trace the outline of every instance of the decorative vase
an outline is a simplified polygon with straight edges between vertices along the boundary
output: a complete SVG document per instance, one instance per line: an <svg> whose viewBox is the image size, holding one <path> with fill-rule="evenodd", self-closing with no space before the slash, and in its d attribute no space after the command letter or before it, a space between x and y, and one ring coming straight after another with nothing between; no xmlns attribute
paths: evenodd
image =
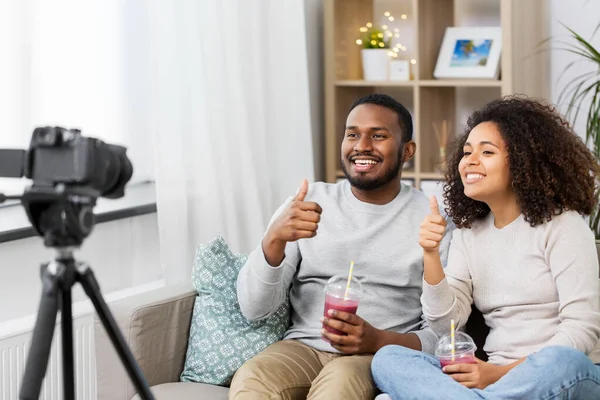
<svg viewBox="0 0 600 400"><path fill-rule="evenodd" d="M362 57L363 77L364 80L375 81L381 81L388 80L389 76L389 57L388 55L389 49L362 49L361 52Z"/></svg>

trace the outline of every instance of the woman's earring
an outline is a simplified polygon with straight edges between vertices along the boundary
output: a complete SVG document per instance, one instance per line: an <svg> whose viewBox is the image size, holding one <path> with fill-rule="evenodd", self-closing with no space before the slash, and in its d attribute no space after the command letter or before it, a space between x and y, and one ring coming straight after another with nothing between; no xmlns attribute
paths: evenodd
<svg viewBox="0 0 600 400"><path fill-rule="evenodd" d="M516 190L515 185L515 181L513 180L512 179L511 186L513 189L514 190Z"/></svg>

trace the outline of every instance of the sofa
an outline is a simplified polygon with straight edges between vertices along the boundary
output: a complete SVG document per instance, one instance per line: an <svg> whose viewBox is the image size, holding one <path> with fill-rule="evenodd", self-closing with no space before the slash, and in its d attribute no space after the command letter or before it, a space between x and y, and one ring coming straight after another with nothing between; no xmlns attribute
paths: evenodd
<svg viewBox="0 0 600 400"><path fill-rule="evenodd" d="M185 400L227 400L228 388L205 384L178 382L183 369L194 301L197 294L190 282L161 288L109 303L111 311L132 352L147 380L157 400L168 400L172 399ZM95 319L95 333L98 400L123 400L140 399L109 339L96 314ZM467 325L467 331L475 340L478 347L477 356L485 360L487 356L481 350L489 329L485 324L479 311L474 309Z"/></svg>
<svg viewBox="0 0 600 400"><path fill-rule="evenodd" d="M205 384L178 382L183 369L194 301L197 294L190 283L164 287L113 302L109 305L112 313L132 352L154 393L156 400L226 400L228 396L228 388ZM94 328L96 352L97 390L97 400L123 400L140 399L107 335L96 314Z"/></svg>

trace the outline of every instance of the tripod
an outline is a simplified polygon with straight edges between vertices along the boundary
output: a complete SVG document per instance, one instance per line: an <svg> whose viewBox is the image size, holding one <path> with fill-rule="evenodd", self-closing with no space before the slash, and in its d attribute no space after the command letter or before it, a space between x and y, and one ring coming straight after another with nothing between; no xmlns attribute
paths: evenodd
<svg viewBox="0 0 600 400"><path fill-rule="evenodd" d="M63 387L65 400L75 400L73 344L73 332L71 306L71 289L75 283L79 282L90 299L109 337L138 392L143 400L155 400L153 396L139 366L137 364L104 300L101 295L99 286L90 267L86 264L76 261L73 257L73 247L59 247L54 261L41 265L42 295L20 393L20 400L38 400L42 384L46 371L49 358L58 309L61 310L62 353L63 361Z"/></svg>

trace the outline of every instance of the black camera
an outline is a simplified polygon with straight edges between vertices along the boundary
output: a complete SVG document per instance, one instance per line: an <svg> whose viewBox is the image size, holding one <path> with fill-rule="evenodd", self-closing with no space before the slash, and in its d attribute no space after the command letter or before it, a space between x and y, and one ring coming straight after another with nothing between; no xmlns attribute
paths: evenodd
<svg viewBox="0 0 600 400"><path fill-rule="evenodd" d="M132 166L126 155L126 148L122 146L107 144L100 140L82 136L80 130L57 127L35 128L32 135L29 150L0 150L0 177L26 177L33 180L34 185L50 186L59 183L70 185L84 185L98 192L98 195L108 198L121 198L124 194L124 187L131 177L133 172Z"/></svg>
<svg viewBox="0 0 600 400"><path fill-rule="evenodd" d="M38 233L45 238L46 246L51 247L79 245L92 230L94 223L93 207L100 196L115 199L123 196L125 185L132 178L133 167L126 155L126 147L109 144L97 139L82 136L80 130L57 127L42 127L34 129L28 150L14 150L0 149L0 177L10 177L19 178L25 176L33 181L31 186L26 189L22 196L14 197L20 199L27 212L28 218Z"/></svg>

